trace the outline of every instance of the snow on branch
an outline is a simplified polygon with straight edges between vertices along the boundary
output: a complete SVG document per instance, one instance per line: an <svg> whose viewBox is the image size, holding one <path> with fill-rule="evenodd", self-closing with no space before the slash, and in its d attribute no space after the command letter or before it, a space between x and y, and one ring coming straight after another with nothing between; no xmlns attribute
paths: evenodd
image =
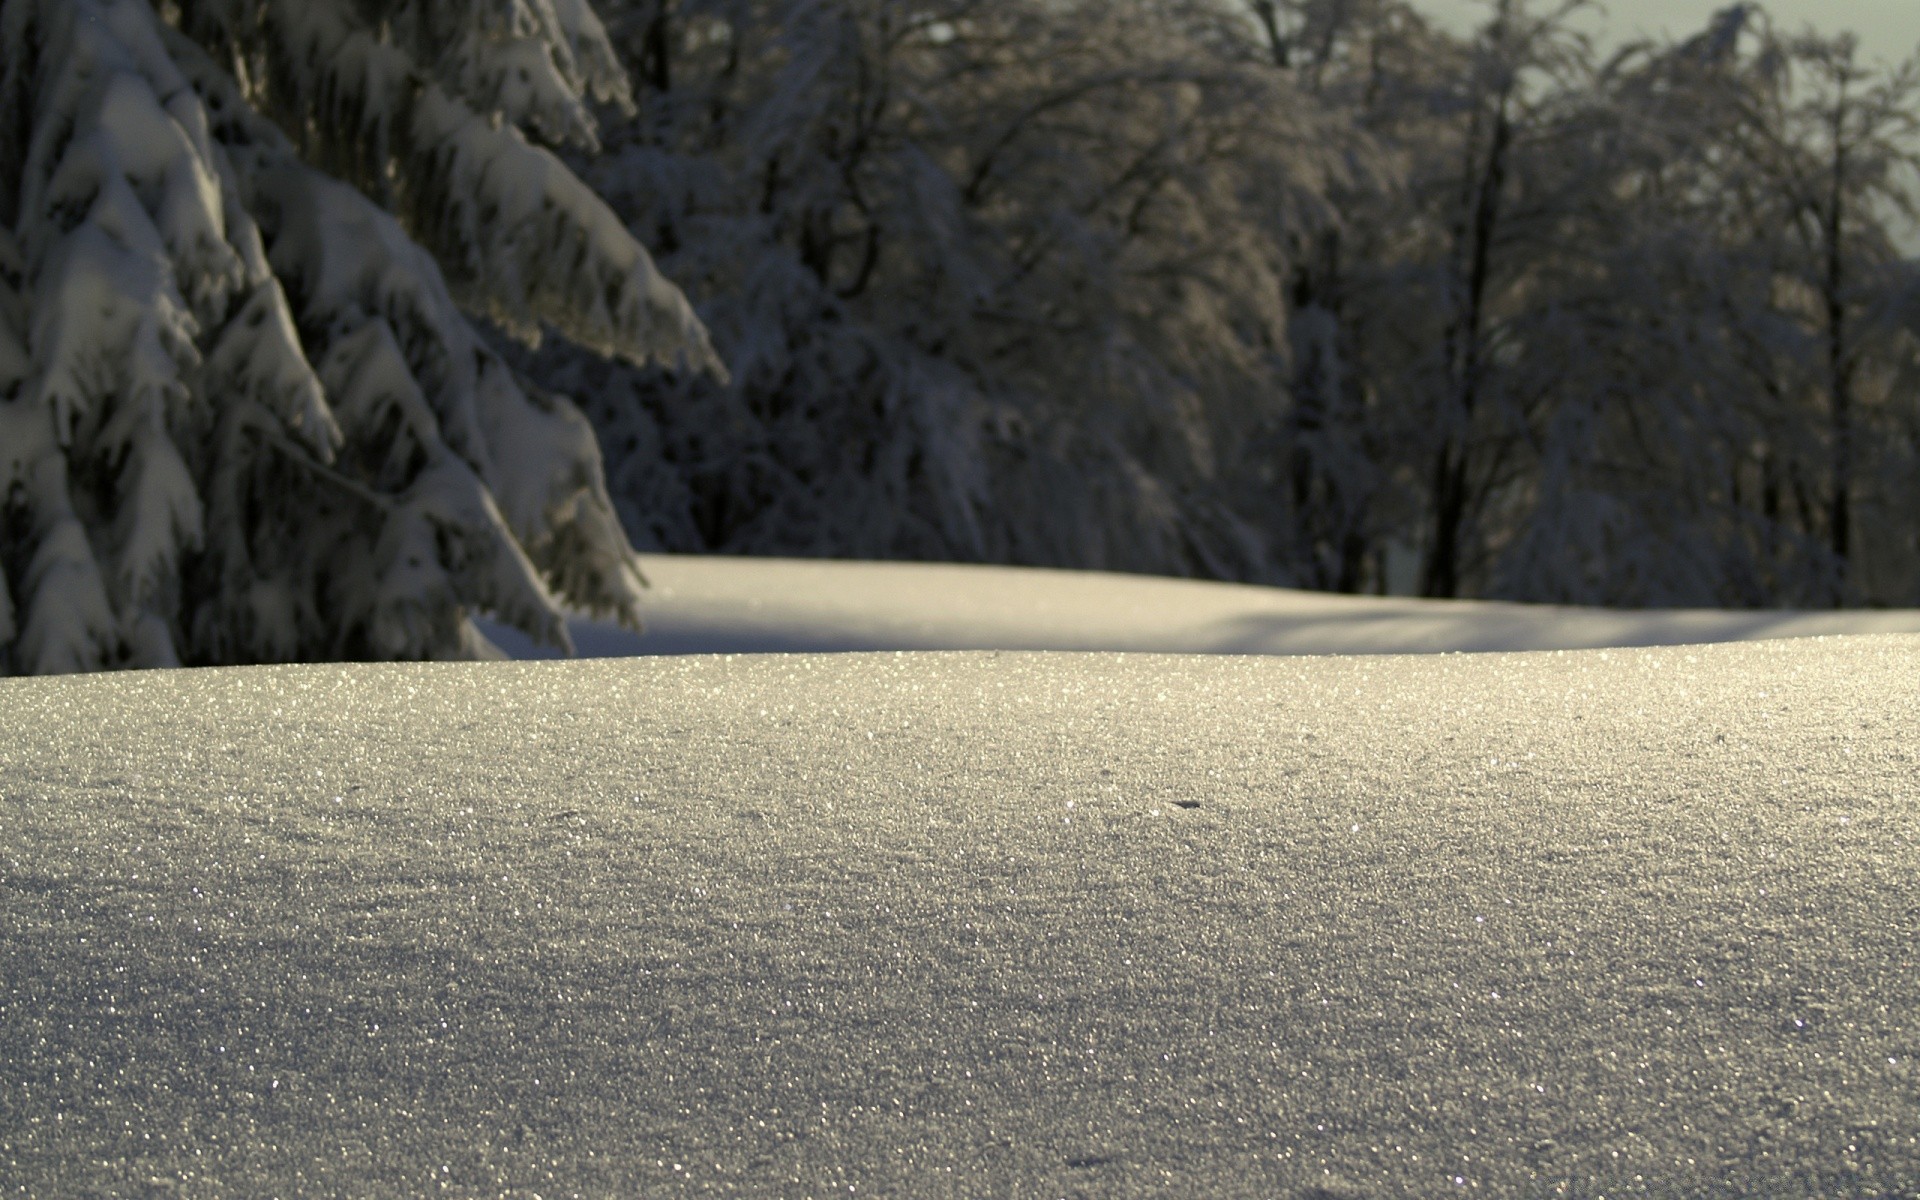
<svg viewBox="0 0 1920 1200"><path fill-rule="evenodd" d="M265 207L277 213L270 254L277 270L293 283L339 412L372 435L368 468L377 478L393 476L396 462L415 454L430 469L451 451L473 470L472 483L490 495L442 508L441 523L460 518L507 525L533 559L510 558L515 565L537 562L571 603L636 623L640 578L607 500L591 432L566 404L528 394L462 316L430 256L406 237L395 220L348 187L291 164L258 174L256 182ZM544 636L554 628L551 602L521 599L514 605L529 615L546 604L532 631ZM499 538L475 528L466 535L475 547L500 546ZM527 585L538 584L538 571L529 565ZM451 482L435 492L443 501Z"/></svg>
<svg viewBox="0 0 1920 1200"><path fill-rule="evenodd" d="M624 79L597 19L586 4L533 0L457 5L401 4L374 27L340 3L273 0L261 5L198 3L185 27L204 44L227 38L241 48L264 45L262 77L250 81L255 94L319 164L394 206L403 223L435 253L464 301L528 341L537 341L542 324L598 353L725 375L704 330L680 291L663 277L621 220L552 153L527 141L523 126L552 141L598 146L586 100L589 93L631 108Z"/></svg>
<svg viewBox="0 0 1920 1200"><path fill-rule="evenodd" d="M592 144L591 99L626 105L625 83L592 9L576 0L475 0L400 7L374 21L356 0L152 3L148 0L0 0L0 102L23 119L0 130L0 674L297 658L468 656L488 650L469 618L486 611L565 648L560 600L637 625L641 577L608 498L593 434L573 405L518 378L477 331L455 297L528 333L547 324L608 354L720 370L699 320L603 203L516 126L525 121L546 138ZM519 82L469 88L483 59ZM439 53L449 29L479 47L467 60ZM446 222L420 220L429 207L454 213Z"/></svg>
<svg viewBox="0 0 1920 1200"><path fill-rule="evenodd" d="M588 101L612 105L629 117L634 110L628 79L595 12L582 0L505 0L466 6L407 0L383 13L387 35L446 87L480 110L499 113L506 123L535 129L547 141L598 150L598 127Z"/></svg>
<svg viewBox="0 0 1920 1200"><path fill-rule="evenodd" d="M490 316L530 341L538 341L538 320L549 322L569 340L605 355L705 371L723 377L726 373L685 297L663 277L615 213L548 151L531 145L512 127L499 128L434 88L422 94L415 112L416 140L437 148L431 168L414 184L420 191L412 207L419 233L454 266L454 276Z"/></svg>

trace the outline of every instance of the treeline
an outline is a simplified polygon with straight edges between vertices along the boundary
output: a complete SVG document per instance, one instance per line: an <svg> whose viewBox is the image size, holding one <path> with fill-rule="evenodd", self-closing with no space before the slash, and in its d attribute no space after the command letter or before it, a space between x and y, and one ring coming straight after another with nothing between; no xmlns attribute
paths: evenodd
<svg viewBox="0 0 1920 1200"><path fill-rule="evenodd" d="M1584 6L1501 1L1463 38L1394 0L613 0L598 6L634 78L638 116L574 162L697 304L731 379L608 365L568 348L543 350L537 368L584 407L599 433L614 501L637 545L674 550L999 561L1196 575L1330 589L1631 605L1808 605L1920 603L1916 273L1898 240L1912 225L1919 65L1883 66L1883 48L1789 32L1751 3L1730 7L1686 40L1600 51L1582 35Z"/></svg>
<svg viewBox="0 0 1920 1200"><path fill-rule="evenodd" d="M484 656L483 613L564 646L570 611L639 622L646 604L634 548L993 561L1189 574L1321 588L1630 604L1918 604L1920 276L1898 242L1913 226L1920 64L1890 67L1849 41L1787 35L1750 4L1727 9L1693 38L1600 54L1580 36L1581 9L1499 0L1472 37L1451 36L1393 0L0 0L0 675L239 662Z"/></svg>

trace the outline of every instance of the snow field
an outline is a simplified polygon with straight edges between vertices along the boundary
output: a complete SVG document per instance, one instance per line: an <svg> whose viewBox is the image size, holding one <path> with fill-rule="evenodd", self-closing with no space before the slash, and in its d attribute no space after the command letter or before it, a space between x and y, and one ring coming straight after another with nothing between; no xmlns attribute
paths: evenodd
<svg viewBox="0 0 1920 1200"><path fill-rule="evenodd" d="M957 564L641 555L641 565L652 585L644 605L645 633L578 618L569 623L576 651L587 658L651 654L906 650L1080 650L1220 654L1358 654L1569 649L1668 645L1846 634L1920 633L1920 610L1634 610L1350 596L1288 589L1115 573ZM551 657L557 653L496 622L483 622L487 636L515 658Z"/></svg>
<svg viewBox="0 0 1920 1200"><path fill-rule="evenodd" d="M1860 637L1713 647L1406 658L1255 658L995 653L691 657L566 663L268 668L0 681L0 1179L11 1194L922 1195L1894 1197L1920 1186L1920 907L1914 903L1920 638Z"/></svg>

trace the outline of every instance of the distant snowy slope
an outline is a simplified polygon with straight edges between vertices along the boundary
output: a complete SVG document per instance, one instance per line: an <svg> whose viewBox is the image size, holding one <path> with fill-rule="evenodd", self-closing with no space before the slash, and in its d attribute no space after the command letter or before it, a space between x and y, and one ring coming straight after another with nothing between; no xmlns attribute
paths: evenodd
<svg viewBox="0 0 1920 1200"><path fill-rule="evenodd" d="M648 631L641 636L608 624L575 620L571 632L581 656L796 651L963 650L1079 650L1278 655L1572 649L1709 643L1823 635L1920 632L1920 610L1830 612L1592 609L1498 603L1342 596L1274 588L1096 572L964 565L642 555L643 568L654 585L642 605ZM553 652L496 623L485 623L486 634L516 659L551 657Z"/></svg>

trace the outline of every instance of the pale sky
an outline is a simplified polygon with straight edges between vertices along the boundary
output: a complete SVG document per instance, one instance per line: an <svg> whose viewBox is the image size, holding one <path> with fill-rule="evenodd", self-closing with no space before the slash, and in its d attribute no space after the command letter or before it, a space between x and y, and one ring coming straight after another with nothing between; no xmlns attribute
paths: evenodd
<svg viewBox="0 0 1920 1200"><path fill-rule="evenodd" d="M1858 34L1868 58L1894 62L1905 58L1920 46L1920 0L1760 0L1777 25L1796 32L1809 25L1826 34L1849 30ZM1601 0L1608 12L1601 26L1609 43L1647 34L1684 36L1704 28L1713 13L1729 5L1733 0ZM1416 0L1416 5L1449 24L1470 25L1490 9L1485 0Z"/></svg>

